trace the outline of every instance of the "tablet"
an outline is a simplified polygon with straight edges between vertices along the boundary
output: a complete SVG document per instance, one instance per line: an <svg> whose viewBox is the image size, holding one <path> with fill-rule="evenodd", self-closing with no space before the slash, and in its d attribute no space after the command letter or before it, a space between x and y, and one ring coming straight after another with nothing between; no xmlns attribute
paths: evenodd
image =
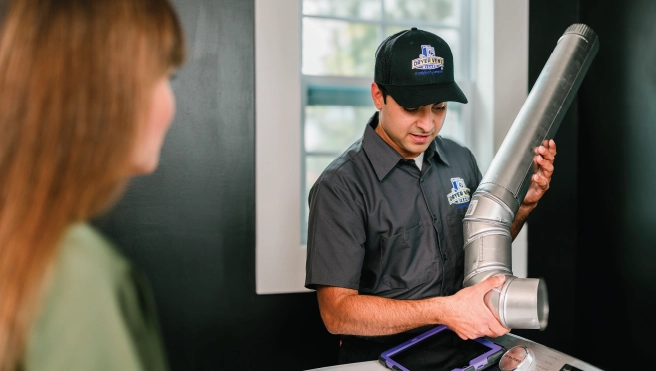
<svg viewBox="0 0 656 371"><path fill-rule="evenodd" d="M482 370L498 362L506 349L492 342L482 338L471 340L463 340L454 332L444 325L440 325L382 353L379 358L379 362L389 369L401 371L469 371Z"/></svg>

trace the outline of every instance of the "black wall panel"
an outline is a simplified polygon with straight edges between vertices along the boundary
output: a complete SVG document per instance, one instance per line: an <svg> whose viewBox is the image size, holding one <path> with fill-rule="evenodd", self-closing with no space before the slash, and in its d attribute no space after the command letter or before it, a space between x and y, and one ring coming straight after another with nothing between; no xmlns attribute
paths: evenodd
<svg viewBox="0 0 656 371"><path fill-rule="evenodd" d="M552 188L529 220L529 276L546 276L551 300L551 319L549 328L543 333L523 332L525 336L569 353L606 370L652 369L653 335L656 331L656 193L656 104L656 2L649 0L611 1L605 0L553 1L532 0L530 4L530 80L535 82L535 72L541 68L553 43L570 22L581 22L590 26L600 37L600 50L581 87L578 96L556 138L559 148ZM564 191L574 197L561 197Z"/></svg>
<svg viewBox="0 0 656 371"><path fill-rule="evenodd" d="M173 83L178 109L175 121L166 139L159 168L154 174L134 180L125 196L111 212L96 222L148 276L154 288L170 363L173 370L301 370L336 363L337 340L326 331L320 319L314 293L259 296L255 294L255 185L254 58L254 0L175 0L188 40L188 60Z"/></svg>
<svg viewBox="0 0 656 371"><path fill-rule="evenodd" d="M581 181L579 206L582 213L579 243L577 293L582 304L577 307L578 332L596 340L600 344L612 344L615 355L600 353L598 348L587 342L580 350L581 356L594 360L607 369L620 370L632 367L656 368L652 359L656 324L656 184L656 38L656 2L648 0L634 0L621 2L581 0L581 19L599 33L602 47L579 100L580 146L579 168Z"/></svg>

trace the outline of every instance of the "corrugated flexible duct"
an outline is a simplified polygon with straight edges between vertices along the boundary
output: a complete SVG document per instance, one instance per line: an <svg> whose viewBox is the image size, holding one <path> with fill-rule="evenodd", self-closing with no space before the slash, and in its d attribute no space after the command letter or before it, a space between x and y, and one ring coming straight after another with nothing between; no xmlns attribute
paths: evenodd
<svg viewBox="0 0 656 371"><path fill-rule="evenodd" d="M533 161L535 150L546 139L553 138L583 79L600 45L594 31L584 24L574 24L565 31L544 67L480 184L473 195L463 223L465 242L465 259L464 286L471 286L495 275L502 274L507 276L504 285L489 292L485 298L486 303L505 328L528 329L543 329L547 326L549 309L546 285L543 279L517 278L512 273L510 226L527 192L533 173Z"/></svg>

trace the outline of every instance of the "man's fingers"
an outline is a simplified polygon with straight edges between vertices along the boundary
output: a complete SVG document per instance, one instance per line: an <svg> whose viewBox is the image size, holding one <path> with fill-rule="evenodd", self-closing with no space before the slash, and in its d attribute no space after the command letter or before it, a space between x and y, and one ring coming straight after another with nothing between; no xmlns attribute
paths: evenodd
<svg viewBox="0 0 656 371"><path fill-rule="evenodd" d="M509 330L503 327L499 321L485 305L483 301L484 296L490 291L496 288L501 288L506 281L506 275L496 275L485 280L471 287L460 291L456 296L463 294L464 301L456 301L456 303L462 302L468 304L456 311L458 320L452 323L447 323L448 326L457 333L460 338L467 339L473 339L485 336L497 337L507 333Z"/></svg>
<svg viewBox="0 0 656 371"><path fill-rule="evenodd" d="M463 340L467 340L470 338L467 335L461 332L456 332L457 335Z"/></svg>
<svg viewBox="0 0 656 371"><path fill-rule="evenodd" d="M556 146L555 142L552 140L544 140L541 145L536 148L536 154L541 155L547 159L551 161L553 161L554 160L557 153Z"/></svg>
<svg viewBox="0 0 656 371"><path fill-rule="evenodd" d="M539 167L535 174L546 179L550 179L554 171L554 165L550 162L538 156L536 159L537 164L538 163Z"/></svg>
<svg viewBox="0 0 656 371"><path fill-rule="evenodd" d="M532 178L533 182L535 182L538 187L534 189L539 193L537 194L543 194L549 187L549 182L546 178L536 175L535 174Z"/></svg>
<svg viewBox="0 0 656 371"><path fill-rule="evenodd" d="M554 167L553 163L545 159L540 156L535 156L534 162L537 167L533 176L532 179L534 181L544 188L545 185L548 185L550 179L554 171ZM542 178L541 182L539 178Z"/></svg>
<svg viewBox="0 0 656 371"><path fill-rule="evenodd" d="M542 167L543 170L551 171L551 173L554 169L553 161L551 161L547 159L542 156L537 156L536 155L538 164Z"/></svg>
<svg viewBox="0 0 656 371"><path fill-rule="evenodd" d="M549 143L550 150L553 156L557 155L556 144L554 140L550 140Z"/></svg>
<svg viewBox="0 0 656 371"><path fill-rule="evenodd" d="M551 149L544 146L539 146L537 151L539 155L552 162L554 161L555 157L555 152L551 152L553 151Z"/></svg>
<svg viewBox="0 0 656 371"><path fill-rule="evenodd" d="M535 161L539 165L539 169L535 173L532 178L533 182L534 181L543 188L548 185L549 182L554 171L554 165L550 162L538 156Z"/></svg>
<svg viewBox="0 0 656 371"><path fill-rule="evenodd" d="M500 286L504 283L506 279L506 275L496 275L485 280L478 284L480 290L486 293L496 287Z"/></svg>
<svg viewBox="0 0 656 371"><path fill-rule="evenodd" d="M510 330L504 327L503 326L499 321L495 319L495 321L489 327L492 333L492 336L498 337L503 335L509 332Z"/></svg>
<svg viewBox="0 0 656 371"><path fill-rule="evenodd" d="M510 330L506 328L501 324L497 318L496 318L490 313L489 317L486 321L487 329L478 334L478 337L483 336L487 336L496 337L501 336L509 332Z"/></svg>

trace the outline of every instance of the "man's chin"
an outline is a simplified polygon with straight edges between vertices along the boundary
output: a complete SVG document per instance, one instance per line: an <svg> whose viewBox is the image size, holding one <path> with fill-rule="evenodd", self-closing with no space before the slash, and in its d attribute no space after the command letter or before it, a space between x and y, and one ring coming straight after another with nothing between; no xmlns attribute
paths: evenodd
<svg viewBox="0 0 656 371"><path fill-rule="evenodd" d="M428 143L421 145L416 144L414 143L410 145L406 146L405 150L409 153L410 153L416 156L415 157L426 151L430 143L429 141Z"/></svg>

